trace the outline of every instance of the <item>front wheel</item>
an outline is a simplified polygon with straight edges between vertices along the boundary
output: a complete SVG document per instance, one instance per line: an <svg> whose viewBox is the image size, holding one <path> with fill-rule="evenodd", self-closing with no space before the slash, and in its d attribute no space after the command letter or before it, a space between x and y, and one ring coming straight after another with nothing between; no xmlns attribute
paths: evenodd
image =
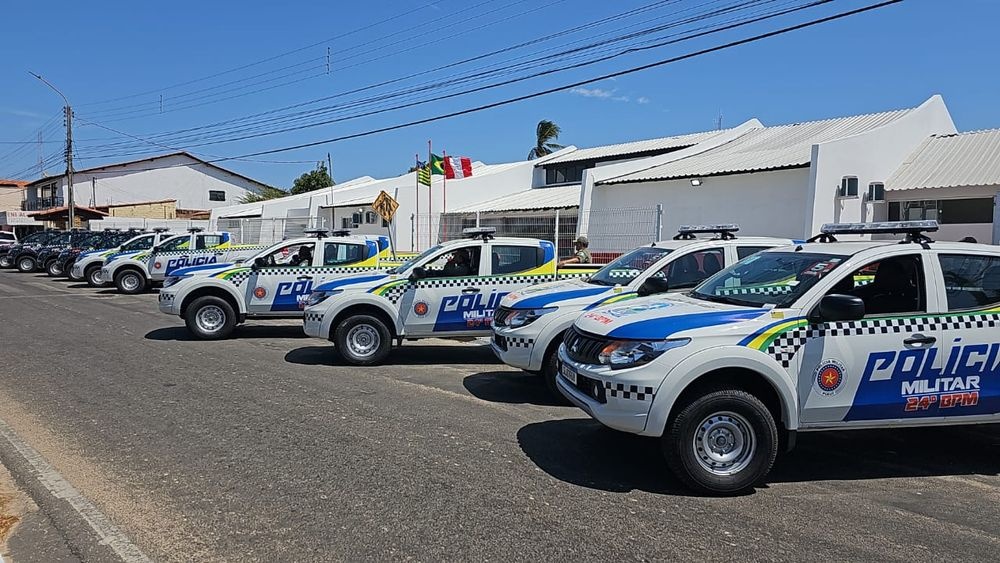
<svg viewBox="0 0 1000 563"><path fill-rule="evenodd" d="M63 268L62 263L58 260L55 259L48 262L45 268L47 274L51 277L57 277L61 276L63 272Z"/></svg>
<svg viewBox="0 0 1000 563"><path fill-rule="evenodd" d="M84 277L74 275L72 266L68 268L64 267L64 271L67 278L75 282L79 282L85 279Z"/></svg>
<svg viewBox="0 0 1000 563"><path fill-rule="evenodd" d="M115 275L114 283L119 292L131 295L141 293L146 289L147 285L145 278L141 273L135 270L125 270Z"/></svg>
<svg viewBox="0 0 1000 563"><path fill-rule="evenodd" d="M17 263L17 268L20 272L25 273L29 273L35 271L37 264L35 259L28 256L18 258Z"/></svg>
<svg viewBox="0 0 1000 563"><path fill-rule="evenodd" d="M777 454L778 438L776 423L768 408L755 396L739 389L722 389L697 398L686 405L668 425L662 439L663 450L669 466L679 479L692 489L709 494L722 495L737 494L753 487L769 473Z"/></svg>
<svg viewBox="0 0 1000 563"><path fill-rule="evenodd" d="M0 256L0 268L10 268L13 266L13 262L11 258L6 255L2 255L4 256Z"/></svg>
<svg viewBox="0 0 1000 563"><path fill-rule="evenodd" d="M108 285L103 280L101 273L101 266L98 264L88 267L85 271L84 278L90 287L99 288Z"/></svg>
<svg viewBox="0 0 1000 563"><path fill-rule="evenodd" d="M216 340L229 337L234 331L236 324L236 315L231 305L224 299L213 296L205 296L197 299L189 305L185 313L185 320L188 330L197 337L204 340Z"/></svg>
<svg viewBox="0 0 1000 563"><path fill-rule="evenodd" d="M359 315L350 317L342 321L335 329L333 339L337 349L347 363L358 366L369 366L379 364L387 357L391 350L391 334L385 323L376 317L368 315Z"/></svg>
<svg viewBox="0 0 1000 563"><path fill-rule="evenodd" d="M557 346L546 355L542 368L541 375L544 379L545 384L551 396L558 405L570 405L569 401L559 390L557 384L557 379L559 376L558 346Z"/></svg>

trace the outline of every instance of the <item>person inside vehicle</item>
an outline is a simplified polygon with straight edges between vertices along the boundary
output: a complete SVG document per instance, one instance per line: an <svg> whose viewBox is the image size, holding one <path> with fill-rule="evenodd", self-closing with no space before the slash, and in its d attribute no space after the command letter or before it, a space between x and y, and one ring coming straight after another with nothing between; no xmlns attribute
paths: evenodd
<svg viewBox="0 0 1000 563"><path fill-rule="evenodd" d="M468 250L464 249L459 249L454 251L442 270L442 275L452 277L469 276L473 274L470 256Z"/></svg>
<svg viewBox="0 0 1000 563"><path fill-rule="evenodd" d="M574 248L575 252L573 256L563 260L557 264L561 267L570 264L590 264L592 260L590 252L588 249L589 245L588 237L580 235L574 242Z"/></svg>
<svg viewBox="0 0 1000 563"><path fill-rule="evenodd" d="M312 250L310 245L302 245L299 249L294 260L291 262L295 266L308 266L312 265Z"/></svg>

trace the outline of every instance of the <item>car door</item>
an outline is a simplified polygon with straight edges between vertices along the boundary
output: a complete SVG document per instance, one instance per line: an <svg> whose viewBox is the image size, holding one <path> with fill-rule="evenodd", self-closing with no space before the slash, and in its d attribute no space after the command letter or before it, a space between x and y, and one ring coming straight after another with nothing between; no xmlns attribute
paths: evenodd
<svg viewBox="0 0 1000 563"><path fill-rule="evenodd" d="M891 248L881 254L846 269L833 271L826 282L821 284L823 295L848 295L861 298L865 305L866 314L862 320L826 322L811 315L796 365L802 425L830 425L844 422L861 423L921 416L919 406L923 400L920 382L941 369L945 356L941 353L942 331L932 315L940 312L937 285L929 263L929 253L918 249L903 253ZM836 267L831 260L814 271Z"/></svg>
<svg viewBox="0 0 1000 563"><path fill-rule="evenodd" d="M936 264L940 269L947 316L942 320L943 342L947 358L945 369L936 385L927 385L927 392L937 392L937 400L925 410L947 417L991 418L1000 414L1000 255L983 250L975 252L936 251Z"/></svg>
<svg viewBox="0 0 1000 563"><path fill-rule="evenodd" d="M249 314L260 316L282 316L300 312L305 298L309 295L316 284L315 275L317 271L316 264L319 258L316 249L316 239L294 241L276 248L256 261L252 266L247 286L248 293L247 310Z"/></svg>
<svg viewBox="0 0 1000 563"><path fill-rule="evenodd" d="M465 336L488 332L479 326L475 311L482 298L483 281L489 271L489 265L482 262L484 243L478 241L465 241L444 248L436 255L427 260L422 266L427 277L409 281L397 305L408 336ZM461 264L459 260L464 253L469 263Z"/></svg>

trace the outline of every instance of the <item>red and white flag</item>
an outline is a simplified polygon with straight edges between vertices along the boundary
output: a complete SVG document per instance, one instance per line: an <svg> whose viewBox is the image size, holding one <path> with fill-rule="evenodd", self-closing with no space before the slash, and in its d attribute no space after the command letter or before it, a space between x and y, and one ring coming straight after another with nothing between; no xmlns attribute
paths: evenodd
<svg viewBox="0 0 1000 563"><path fill-rule="evenodd" d="M466 157L444 157L444 164L445 177L448 179L459 179L472 176L472 162L470 158Z"/></svg>

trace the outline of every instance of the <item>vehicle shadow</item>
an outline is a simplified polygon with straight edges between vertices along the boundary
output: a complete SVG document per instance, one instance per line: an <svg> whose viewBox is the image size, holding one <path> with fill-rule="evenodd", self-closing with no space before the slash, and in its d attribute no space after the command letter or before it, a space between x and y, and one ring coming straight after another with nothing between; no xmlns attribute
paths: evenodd
<svg viewBox="0 0 1000 563"><path fill-rule="evenodd" d="M766 484L837 480L844 481L894 478L960 475L997 475L1000 470L1000 425L940 427L882 430L860 430L801 434L793 452L780 454ZM517 432L518 443L527 456L541 469L553 477L571 484L612 492L644 491L672 495L691 495L670 472L662 456L658 439L641 437L608 429L590 419L566 419L528 424Z"/></svg>
<svg viewBox="0 0 1000 563"><path fill-rule="evenodd" d="M499 403L516 404L528 404L544 406L564 406L551 396L541 376L533 375L520 371L495 371L477 373L463 378L463 385L472 395L482 400Z"/></svg>
<svg viewBox="0 0 1000 563"><path fill-rule="evenodd" d="M237 327L230 340L251 339L293 339L306 337L300 325L246 325ZM152 330L145 335L145 339L157 341L202 341L194 336L183 325L173 327L166 327Z"/></svg>
<svg viewBox="0 0 1000 563"><path fill-rule="evenodd" d="M484 346L409 345L405 345L394 349L384 364L394 366L456 364L493 364L499 362L489 348ZM292 350L285 355L285 361L290 363L304 365L347 366L336 352L332 344L324 346L308 346Z"/></svg>

